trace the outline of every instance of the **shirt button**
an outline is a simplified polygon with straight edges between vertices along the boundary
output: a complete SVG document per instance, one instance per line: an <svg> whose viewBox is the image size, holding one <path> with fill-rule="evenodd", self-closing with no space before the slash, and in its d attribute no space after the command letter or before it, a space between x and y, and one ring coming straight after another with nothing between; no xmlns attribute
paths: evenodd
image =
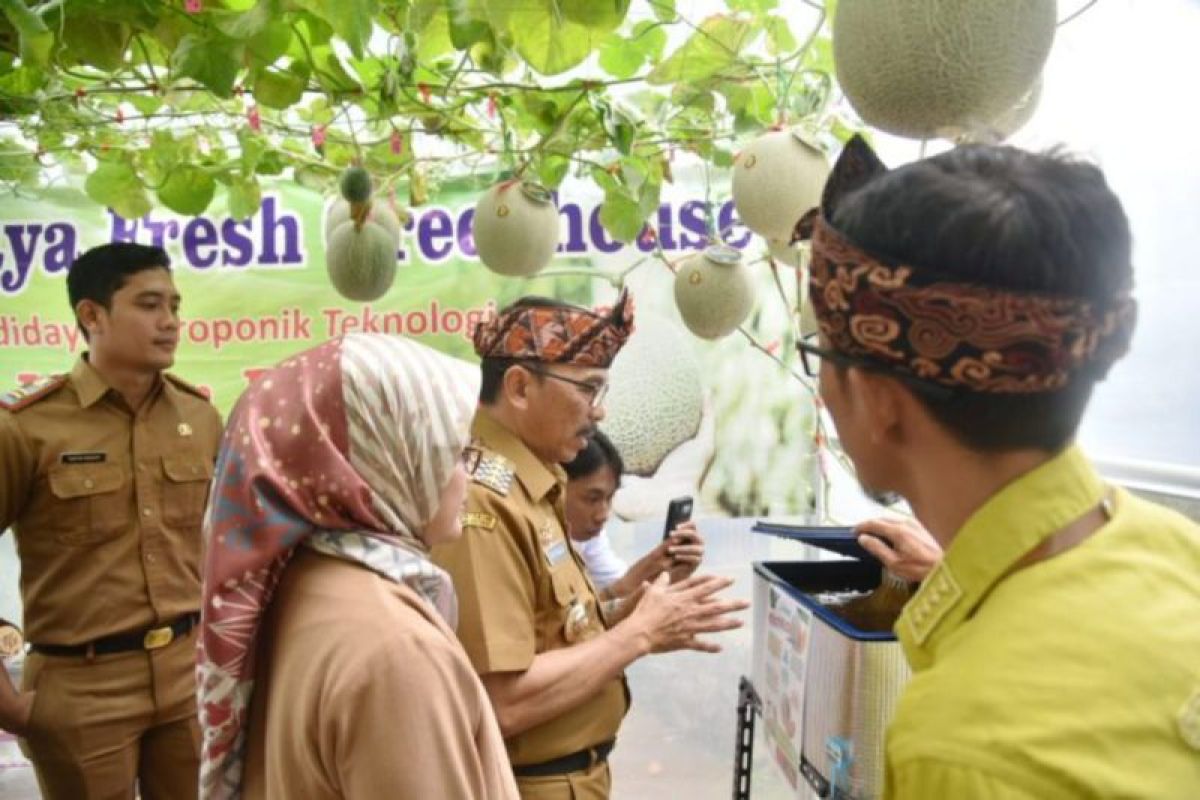
<svg viewBox="0 0 1200 800"><path fill-rule="evenodd" d="M143 516L148 517L152 515L152 509L148 507L146 507L142 509Z"/></svg>
<svg viewBox="0 0 1200 800"><path fill-rule="evenodd" d="M145 559L147 563L154 563L155 559L154 555L149 553L145 555Z"/></svg>
<svg viewBox="0 0 1200 800"><path fill-rule="evenodd" d="M137 467L138 471L146 471L147 467L145 463L146 462L138 462Z"/></svg>
<svg viewBox="0 0 1200 800"><path fill-rule="evenodd" d="M94 488L94 481L90 479L85 479L83 483L84 488L89 489Z"/></svg>

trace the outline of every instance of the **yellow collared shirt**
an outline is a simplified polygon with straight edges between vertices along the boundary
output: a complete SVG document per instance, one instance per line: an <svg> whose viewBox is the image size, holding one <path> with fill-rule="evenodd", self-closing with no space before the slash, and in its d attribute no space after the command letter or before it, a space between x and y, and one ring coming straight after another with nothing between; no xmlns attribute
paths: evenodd
<svg viewBox="0 0 1200 800"><path fill-rule="evenodd" d="M1112 519L1098 531L1068 552L1007 574L1021 556L1068 523L1095 507L1108 491L1080 451L1074 446L1000 490L968 520L937 567L908 605L895 628L914 671L888 733L885 796L894 800L953 798L1200 798L1200 527L1180 515L1119 490L1112 493Z"/></svg>

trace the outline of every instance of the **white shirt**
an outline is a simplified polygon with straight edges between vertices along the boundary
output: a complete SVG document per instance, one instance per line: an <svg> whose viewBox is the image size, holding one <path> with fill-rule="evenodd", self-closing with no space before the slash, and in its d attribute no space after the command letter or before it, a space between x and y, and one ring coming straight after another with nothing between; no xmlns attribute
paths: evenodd
<svg viewBox="0 0 1200 800"><path fill-rule="evenodd" d="M604 589L623 576L628 569L628 565L614 553L606 530L602 530L597 535L588 540L582 542L571 539L571 544L583 560L591 579L598 589Z"/></svg>

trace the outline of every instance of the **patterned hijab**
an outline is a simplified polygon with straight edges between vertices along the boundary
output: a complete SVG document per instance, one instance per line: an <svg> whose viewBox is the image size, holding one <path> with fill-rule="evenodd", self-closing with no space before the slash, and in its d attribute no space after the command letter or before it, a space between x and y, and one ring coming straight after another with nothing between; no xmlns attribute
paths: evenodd
<svg viewBox="0 0 1200 800"><path fill-rule="evenodd" d="M297 545L360 563L389 579L409 585L454 625L457 608L450 578L430 561L418 534L435 514L440 496L467 442L478 389L478 369L401 337L361 333L332 340L291 358L262 374L241 397L226 427L205 525L207 545L198 669L198 706L203 734L199 796L208 800L233 800L241 796L246 724L254 683L257 640L261 618Z"/></svg>

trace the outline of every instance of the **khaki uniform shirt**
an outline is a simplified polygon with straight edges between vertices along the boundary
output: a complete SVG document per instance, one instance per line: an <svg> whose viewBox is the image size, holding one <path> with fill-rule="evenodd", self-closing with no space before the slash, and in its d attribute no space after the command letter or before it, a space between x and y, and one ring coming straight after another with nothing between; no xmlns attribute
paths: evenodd
<svg viewBox="0 0 1200 800"><path fill-rule="evenodd" d="M319 800L357 798L517 800L517 789L488 697L451 630L430 605L408 587L383 578L360 565L299 549L284 573L260 630L256 674L248 727L244 797Z"/></svg>
<svg viewBox="0 0 1200 800"><path fill-rule="evenodd" d="M1120 490L1110 492L1077 447L1072 447L1005 486L970 517L896 623L896 631L914 671L888 730L885 797L894 800L937 798L1057 798L1200 798L1200 526L1176 513ZM1109 496L1109 522L1072 549L1014 571L1013 566L1039 543L1096 506Z"/></svg>
<svg viewBox="0 0 1200 800"><path fill-rule="evenodd" d="M471 430L482 457L472 470L462 538L434 549L433 559L452 575L459 601L458 635L477 673L524 672L538 654L562 648L605 632L606 626L595 591L567 538L563 506L565 476L560 467L543 463L512 433L480 409ZM630 702L624 678L613 680L583 704L505 741L513 764L539 764L613 739Z"/></svg>
<svg viewBox="0 0 1200 800"><path fill-rule="evenodd" d="M150 628L200 609L201 522L221 432L220 417L212 405L190 385L165 374L136 414L81 356L70 374L8 394L0 408L0 532L12 526L21 567L21 588L27 641L39 644L80 645L104 636Z"/></svg>

